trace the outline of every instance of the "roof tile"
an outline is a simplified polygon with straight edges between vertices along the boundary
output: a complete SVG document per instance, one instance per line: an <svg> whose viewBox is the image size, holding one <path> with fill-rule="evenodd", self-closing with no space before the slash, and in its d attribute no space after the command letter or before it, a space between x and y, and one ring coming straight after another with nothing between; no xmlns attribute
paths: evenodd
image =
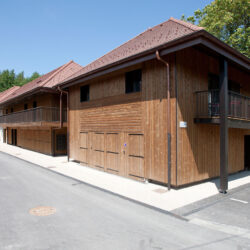
<svg viewBox="0 0 250 250"><path fill-rule="evenodd" d="M42 76L20 87L10 95L6 95L1 98L2 95L0 95L0 104L15 98L19 97L24 94L32 90L33 90L37 89L41 87L45 87L52 88L58 85L64 80L71 76L73 74L77 72L83 67L73 61L69 61L69 62Z"/></svg>
<svg viewBox="0 0 250 250"><path fill-rule="evenodd" d="M68 78L66 81L77 77L98 69L100 68L127 58L145 51L159 46L189 34L202 30L203 28L184 21L178 20L171 17L170 19L152 28L147 29L147 30L128 41L101 57L86 66Z"/></svg>

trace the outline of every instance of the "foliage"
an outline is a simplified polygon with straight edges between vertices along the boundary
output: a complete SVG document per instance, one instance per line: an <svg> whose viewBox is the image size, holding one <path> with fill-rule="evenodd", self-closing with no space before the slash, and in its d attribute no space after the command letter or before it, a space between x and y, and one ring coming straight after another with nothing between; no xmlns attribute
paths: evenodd
<svg viewBox="0 0 250 250"><path fill-rule="evenodd" d="M24 76L24 72L22 72L18 74L15 73L14 70L4 70L1 72L0 70L0 92L1 92L5 90L14 86L21 86L39 77L40 77L39 73L35 72L30 77L26 77Z"/></svg>
<svg viewBox="0 0 250 250"><path fill-rule="evenodd" d="M199 9L194 12L194 15L186 18L183 14L181 19L205 28L207 31L231 46L250 58L250 55L250 5L249 0L215 0L206 6L201 10Z"/></svg>

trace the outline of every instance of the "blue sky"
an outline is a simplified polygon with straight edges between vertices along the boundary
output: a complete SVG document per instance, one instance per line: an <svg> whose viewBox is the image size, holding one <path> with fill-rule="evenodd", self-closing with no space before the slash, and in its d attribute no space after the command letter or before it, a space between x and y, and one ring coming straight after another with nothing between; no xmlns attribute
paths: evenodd
<svg viewBox="0 0 250 250"><path fill-rule="evenodd" d="M187 16L192 15L195 10L209 4L213 0L136 0L118 1L112 0L100 1L94 0L90 1L76 0L0 0L0 22L1 26L0 47L0 70L9 69L14 69L17 73L24 71L26 76L30 75L35 71L44 74L65 63L72 59L83 66L87 64L142 32L148 28L158 24L166 20L171 17L180 18L183 13Z"/></svg>

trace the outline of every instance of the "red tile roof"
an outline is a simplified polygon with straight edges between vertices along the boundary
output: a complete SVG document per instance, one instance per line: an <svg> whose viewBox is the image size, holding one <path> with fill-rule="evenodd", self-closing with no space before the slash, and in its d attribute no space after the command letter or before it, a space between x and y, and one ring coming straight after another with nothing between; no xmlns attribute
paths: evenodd
<svg viewBox="0 0 250 250"><path fill-rule="evenodd" d="M3 102L9 101L16 98L21 96L29 92L43 87L47 88L51 88L55 87L59 84L64 80L71 76L73 74L77 72L83 67L73 61L69 61L69 62L46 74L26 84L21 87L19 87L9 95L2 98L0 94L0 104L5 103Z"/></svg>
<svg viewBox="0 0 250 250"><path fill-rule="evenodd" d="M21 87L18 86L14 86L2 92L0 92L0 102L8 96L10 95L18 89Z"/></svg>
<svg viewBox="0 0 250 250"><path fill-rule="evenodd" d="M180 20L175 19L171 17L170 19L154 27L149 29L142 33L106 54L88 65L67 79L66 81L77 77L98 69L102 67L119 61L145 51L159 46L182 37L198 31L203 30L203 28Z"/></svg>

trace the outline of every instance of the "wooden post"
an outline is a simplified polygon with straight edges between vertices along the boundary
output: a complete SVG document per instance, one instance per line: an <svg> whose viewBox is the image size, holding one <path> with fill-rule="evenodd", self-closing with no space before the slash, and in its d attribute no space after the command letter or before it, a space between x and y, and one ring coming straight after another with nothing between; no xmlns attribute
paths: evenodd
<svg viewBox="0 0 250 250"><path fill-rule="evenodd" d="M220 100L220 187L219 191L222 193L226 193L228 188L228 107L228 64L226 60L221 58L220 63L220 90L219 94Z"/></svg>

